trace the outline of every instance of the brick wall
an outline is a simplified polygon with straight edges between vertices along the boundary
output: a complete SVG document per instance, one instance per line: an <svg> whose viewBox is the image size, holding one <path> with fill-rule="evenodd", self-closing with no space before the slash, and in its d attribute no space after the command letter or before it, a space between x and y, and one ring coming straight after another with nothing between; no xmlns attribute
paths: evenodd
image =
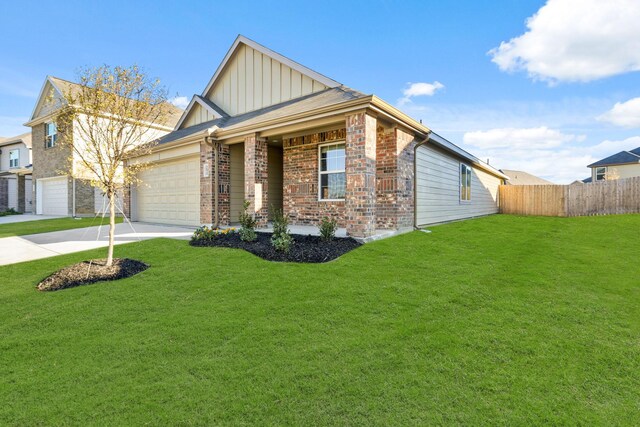
<svg viewBox="0 0 640 427"><path fill-rule="evenodd" d="M324 132L320 132L283 140L283 180L284 184L283 197L283 211L293 225L318 225L322 217L326 216L336 219L339 227L346 227L345 212L345 203L341 201L318 201L318 183L319 159L318 144L342 141L346 138L346 128Z"/></svg>
<svg viewBox="0 0 640 427"><path fill-rule="evenodd" d="M70 170L70 161L72 150L70 146L61 146L62 138L69 137L61 132L58 133L59 140L57 145L51 148L45 148L45 125L42 123L32 127L32 146L33 182L36 183L38 179L63 175ZM33 212L37 212L37 186L35 186L33 194ZM71 215L72 203L72 192L69 190L68 195L69 200L68 203L69 209L68 214ZM68 184L68 188L72 189L72 181L69 177Z"/></svg>
<svg viewBox="0 0 640 427"><path fill-rule="evenodd" d="M213 224L215 219L215 198L214 194L215 176L215 169L214 164L215 154L214 147L206 143L202 142L200 146L201 151L200 156L200 163L201 167L200 174L200 220L201 224ZM218 225L228 225L230 221L230 167L229 146L224 144L218 144ZM204 164L208 165L208 177L204 177Z"/></svg>
<svg viewBox="0 0 640 427"><path fill-rule="evenodd" d="M75 185L76 197L75 215L80 216L87 216L95 214L95 192L94 187L91 186L89 181L86 180L76 179ZM71 199L69 204L73 203Z"/></svg>
<svg viewBox="0 0 640 427"><path fill-rule="evenodd" d="M259 227L265 226L268 220L268 151L267 140L252 135L245 138L244 144L245 176L245 199L250 202L249 211L254 214Z"/></svg>
<svg viewBox="0 0 640 427"><path fill-rule="evenodd" d="M367 237L375 234L376 224L376 139L377 119L363 112L346 116L346 158L347 184L345 206L347 232L353 237Z"/></svg>
<svg viewBox="0 0 640 427"><path fill-rule="evenodd" d="M8 202L9 204L8 195L8 184L9 180L6 178L0 178L0 211L4 211L8 209Z"/></svg>

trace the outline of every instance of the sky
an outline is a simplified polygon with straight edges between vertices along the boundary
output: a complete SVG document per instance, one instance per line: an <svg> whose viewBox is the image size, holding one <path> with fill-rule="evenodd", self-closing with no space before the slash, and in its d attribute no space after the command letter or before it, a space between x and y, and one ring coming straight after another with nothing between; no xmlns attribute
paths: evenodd
<svg viewBox="0 0 640 427"><path fill-rule="evenodd" d="M7 137L30 131L25 127L47 74L74 81L80 68L104 65L141 65L149 75L160 78L176 104L181 105L194 94L201 93L237 35L242 34L322 74L367 94L374 94L414 117L436 132L498 168L523 170L561 184L589 176L588 164L615 153L640 146L640 0L532 0L373 1L257 2L231 1L33 1L16 2L1 2L3 24L0 28L0 136Z"/></svg>

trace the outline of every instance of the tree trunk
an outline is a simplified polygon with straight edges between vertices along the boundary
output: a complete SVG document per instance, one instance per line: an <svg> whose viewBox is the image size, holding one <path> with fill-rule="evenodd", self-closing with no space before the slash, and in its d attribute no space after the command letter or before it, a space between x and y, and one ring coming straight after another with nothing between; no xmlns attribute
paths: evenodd
<svg viewBox="0 0 640 427"><path fill-rule="evenodd" d="M116 194L112 191L108 191L109 205L109 238L108 253L106 265L111 266L113 262L114 241L115 229L115 200Z"/></svg>

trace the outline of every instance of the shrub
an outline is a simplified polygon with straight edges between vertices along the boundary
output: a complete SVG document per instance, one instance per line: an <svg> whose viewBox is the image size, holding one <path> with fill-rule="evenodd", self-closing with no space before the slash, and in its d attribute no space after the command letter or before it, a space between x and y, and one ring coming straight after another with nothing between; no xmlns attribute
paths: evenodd
<svg viewBox="0 0 640 427"><path fill-rule="evenodd" d="M15 215L20 215L21 213L13 209L15 208L10 208L6 210L1 212L0 213L0 217L4 216Z"/></svg>
<svg viewBox="0 0 640 427"><path fill-rule="evenodd" d="M243 203L243 209L240 213L240 220L241 228L239 232L241 240L248 242L256 241L257 235L255 231L256 223L255 219L249 212L250 202L246 200Z"/></svg>
<svg viewBox="0 0 640 427"><path fill-rule="evenodd" d="M319 227L319 231L321 236L324 241L330 241L334 239L337 228L337 223L335 219L327 217L322 217Z"/></svg>
<svg viewBox="0 0 640 427"><path fill-rule="evenodd" d="M293 239L289 233L288 226L288 218L284 216L282 210L274 210L272 219L273 227L273 232L271 240L272 244L276 250L288 253L293 242Z"/></svg>
<svg viewBox="0 0 640 427"><path fill-rule="evenodd" d="M205 226L201 226L195 230L191 238L192 241L210 241L217 238L231 234L237 233L237 230L234 228L221 229L217 228L212 228Z"/></svg>

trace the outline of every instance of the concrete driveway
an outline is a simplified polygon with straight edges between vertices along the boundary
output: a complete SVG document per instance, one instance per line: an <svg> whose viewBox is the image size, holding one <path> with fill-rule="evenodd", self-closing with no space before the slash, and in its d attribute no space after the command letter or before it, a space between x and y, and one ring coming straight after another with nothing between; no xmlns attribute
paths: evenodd
<svg viewBox="0 0 640 427"><path fill-rule="evenodd" d="M64 216L37 215L31 214L23 214L19 215L8 215L0 218L0 224L5 224L23 222L40 220L60 218L64 218Z"/></svg>
<svg viewBox="0 0 640 427"><path fill-rule="evenodd" d="M0 238L0 266L49 257L108 246L108 226L91 227L29 235ZM159 237L163 237L186 240L190 239L195 228L138 223L128 224L116 224L115 244L119 244L135 242Z"/></svg>

